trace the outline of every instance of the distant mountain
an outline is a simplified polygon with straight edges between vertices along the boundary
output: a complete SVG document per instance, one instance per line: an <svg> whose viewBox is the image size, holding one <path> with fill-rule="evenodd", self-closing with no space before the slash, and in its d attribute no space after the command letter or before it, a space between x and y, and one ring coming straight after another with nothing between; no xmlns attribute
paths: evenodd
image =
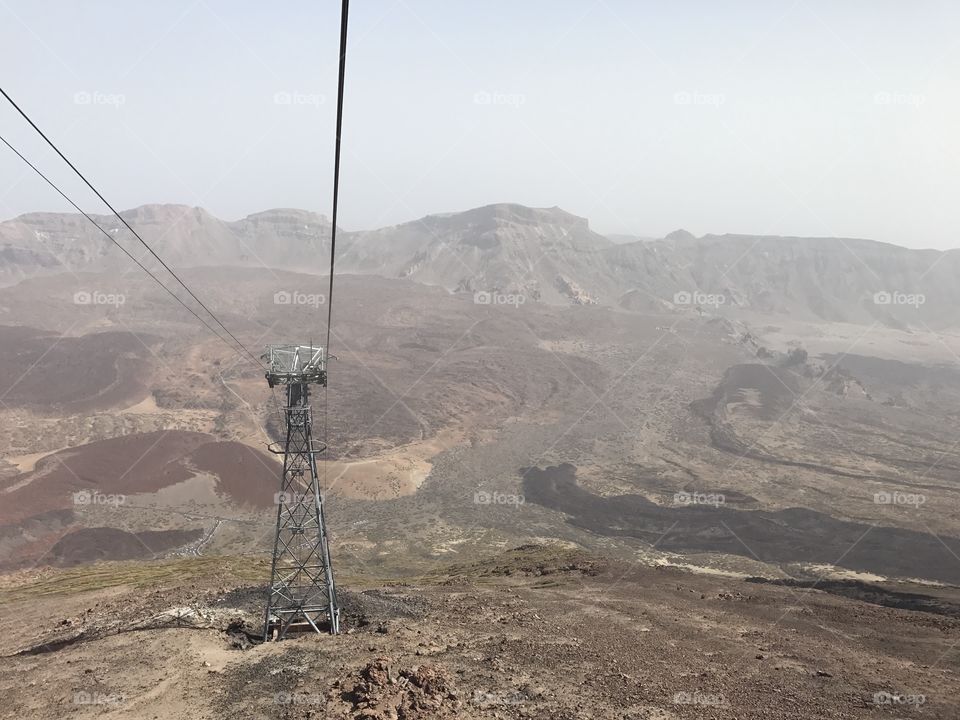
<svg viewBox="0 0 960 720"><path fill-rule="evenodd" d="M639 287L664 297L670 290L663 283L664 274L684 292L696 287L702 294L722 296L725 305L761 312L784 313L803 318L856 323L878 323L890 326L940 327L957 324L960 318L956 310L960 301L960 252L910 249L863 239L728 235L707 235L697 239L688 233L674 233L658 243L642 247L635 245L622 247L623 255L611 265L624 269L624 282L637 281ZM651 261L638 264L650 251L658 255L660 271L655 278L650 276Z"/></svg>
<svg viewBox="0 0 960 720"><path fill-rule="evenodd" d="M530 300L552 303L571 302L591 303L596 299L581 293L576 280L593 276L600 254L614 245L611 241L591 231L586 220L557 208L537 209L511 204L497 204L462 212L430 216L400 225L352 235L350 244L344 252L341 267L348 271L408 278L428 284L440 285L456 291L519 294Z"/></svg>
<svg viewBox="0 0 960 720"><path fill-rule="evenodd" d="M312 261L308 269L319 270L329 249L330 222L325 216L301 210L278 209L256 214L235 222L222 221L201 208L176 205L146 205L120 213L171 267L240 265L298 268L305 259ZM55 272L99 271L134 267L131 261L83 217L77 214L49 213L31 213L0 223L0 285L9 285L28 277ZM93 219L131 253L150 268L158 265L131 233L113 216L92 215Z"/></svg>
<svg viewBox="0 0 960 720"><path fill-rule="evenodd" d="M404 278L458 292L477 293L481 301L513 296L553 304L598 304L633 311L730 313L739 309L832 321L937 328L958 325L960 300L960 251L913 250L862 239L721 235L697 237L681 229L661 239L618 243L592 231L587 220L555 208L531 208L514 204L495 204L462 212L433 215L398 225L363 232L340 232L336 265L340 272ZM293 209L274 209L231 222L221 221L200 208L171 205L148 205L122 213L169 264L178 267L227 266L269 267L323 274L328 268L330 223L324 215ZM81 217L73 214L33 213L0 223L0 285L43 274L128 269L132 263ZM100 216L95 219L139 258L147 253L114 218Z"/></svg>

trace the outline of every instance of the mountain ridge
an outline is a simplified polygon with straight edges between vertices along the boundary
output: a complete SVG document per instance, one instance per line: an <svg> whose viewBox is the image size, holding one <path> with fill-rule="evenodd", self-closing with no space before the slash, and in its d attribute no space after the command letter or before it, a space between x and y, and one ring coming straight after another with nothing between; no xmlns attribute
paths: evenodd
<svg viewBox="0 0 960 720"><path fill-rule="evenodd" d="M392 226L338 233L337 271L400 278L508 302L597 305L632 311L725 312L745 310L840 322L875 323L904 328L923 325L946 327L956 323L950 312L960 301L960 252L954 250L914 249L868 239L707 233L699 238L681 228L660 239L618 243L592 230L588 220L557 207L535 208L515 203L497 203L461 211L432 214ZM172 267L240 266L285 269L324 275L328 271L330 222L324 214L293 208L272 208L230 222L217 218L201 207L151 203L121 213ZM59 272L128 271L132 264L79 215L67 213L28 213L0 223L0 285L11 285L30 277ZM109 233L138 257L146 253L114 217L92 216Z"/></svg>

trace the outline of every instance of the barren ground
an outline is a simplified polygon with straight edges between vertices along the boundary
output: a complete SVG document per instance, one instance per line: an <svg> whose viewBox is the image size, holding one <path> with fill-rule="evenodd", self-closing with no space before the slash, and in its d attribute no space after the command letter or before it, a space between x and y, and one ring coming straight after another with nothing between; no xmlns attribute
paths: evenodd
<svg viewBox="0 0 960 720"><path fill-rule="evenodd" d="M604 561L583 553L529 546L481 563L454 567L398 585L371 586L371 580L341 582L348 631L338 637L302 635L280 643L249 644L244 631L257 635L262 589L237 583L227 568L177 566L180 575L164 576L159 570L115 587L80 590L68 576L58 589L57 574L9 590L2 623L2 717L255 718L851 718L900 717L954 718L960 710L960 618L872 605L810 589L778 587L734 579ZM174 615L161 613L180 607L179 629ZM108 578L132 572L118 567Z"/></svg>

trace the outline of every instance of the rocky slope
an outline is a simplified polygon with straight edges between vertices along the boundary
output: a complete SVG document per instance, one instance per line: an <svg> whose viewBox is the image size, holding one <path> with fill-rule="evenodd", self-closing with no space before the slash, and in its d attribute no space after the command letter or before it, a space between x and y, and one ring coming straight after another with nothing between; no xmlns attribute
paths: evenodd
<svg viewBox="0 0 960 720"><path fill-rule="evenodd" d="M0 594L6 610L0 622L0 691L5 699L0 716L39 719L70 717L287 719L376 720L455 719L597 720L711 718L718 720L899 717L956 718L958 700L955 605L945 603L946 614L909 610L837 596L823 591L752 583L740 579L634 566L557 548L524 546L485 562L439 570L434 576L393 584L342 575L343 635L304 634L276 643L259 644L263 589L249 580L266 568L245 558L180 561L150 568L131 563L100 567L96 577L61 571L38 579L21 578L20 587Z"/></svg>

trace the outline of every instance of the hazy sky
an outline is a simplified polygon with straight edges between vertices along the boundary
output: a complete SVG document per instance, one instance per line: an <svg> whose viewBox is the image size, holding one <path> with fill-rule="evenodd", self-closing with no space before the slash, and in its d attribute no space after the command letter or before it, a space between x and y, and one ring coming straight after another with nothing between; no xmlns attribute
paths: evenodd
<svg viewBox="0 0 960 720"><path fill-rule="evenodd" d="M960 3L949 0L710 0L696 1L576 0L353 0L345 116L341 226L359 230L500 201L560 207L589 218L596 231L660 236L672 230L869 237L914 247L960 247ZM329 213L339 9L337 0L293 2L170 0L163 2L0 0L0 63L3 85L120 209L153 202L197 204L228 220L273 207L299 207ZM0 218L29 211L66 209L65 203L0 145ZM0 132L68 188L87 210L102 210L4 102Z"/></svg>

